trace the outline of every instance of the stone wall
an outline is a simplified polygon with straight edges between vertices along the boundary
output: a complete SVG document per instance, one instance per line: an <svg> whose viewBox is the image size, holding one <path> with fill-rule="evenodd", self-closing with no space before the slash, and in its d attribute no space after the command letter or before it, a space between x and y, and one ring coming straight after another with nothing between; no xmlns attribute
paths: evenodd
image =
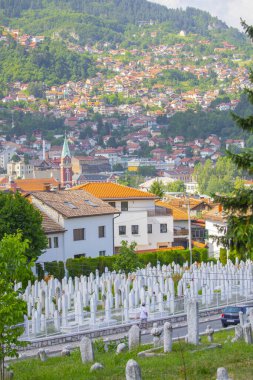
<svg viewBox="0 0 253 380"><path fill-rule="evenodd" d="M64 334L56 336L50 336L36 339L32 340L28 346L23 348L20 348L19 351L37 349L45 347L57 345L62 344L67 344L73 342L79 341L85 336L93 339L120 334L127 333L132 325L141 323L139 320L133 322L122 325L113 326L99 329L95 330L85 330L80 332L68 334ZM186 314L182 314L176 315L151 320L147 322L147 327L150 328L152 327L155 321L159 326L163 326L165 322L170 322L173 324L182 322L186 322L187 318ZM221 313L222 308L215 308L208 310L200 311L199 316L201 318L209 317Z"/></svg>

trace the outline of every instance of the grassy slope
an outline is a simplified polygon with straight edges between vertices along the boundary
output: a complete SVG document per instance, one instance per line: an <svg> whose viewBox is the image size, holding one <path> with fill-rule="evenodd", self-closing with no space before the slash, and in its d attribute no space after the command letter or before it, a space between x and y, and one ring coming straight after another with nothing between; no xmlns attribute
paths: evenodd
<svg viewBox="0 0 253 380"><path fill-rule="evenodd" d="M90 379L117 380L125 378L125 365L130 358L137 360L142 370L142 375L144 380L154 379L155 380L185 380L182 357L182 352L178 343L173 344L173 352L164 357L148 358L141 358L137 357L137 352L127 353L119 355L112 353L97 353L95 357L96 361L100 362L106 367L102 371L90 374L89 369L91 365L82 365L79 351L75 351L70 357L62 358L57 357L48 359L44 364L36 359L18 362L13 365L14 373L14 379L23 380L73 380ZM221 349L210 350L199 352L194 352L184 351L183 355L186 365L187 380L207 380L216 379L216 374L217 368L223 366L228 369L230 377L237 380L253 379L253 345L249 346L242 342L233 344L224 342L228 334L232 336L234 331L224 332L214 335L215 342L223 343ZM185 350L187 346L181 343L181 347Z"/></svg>

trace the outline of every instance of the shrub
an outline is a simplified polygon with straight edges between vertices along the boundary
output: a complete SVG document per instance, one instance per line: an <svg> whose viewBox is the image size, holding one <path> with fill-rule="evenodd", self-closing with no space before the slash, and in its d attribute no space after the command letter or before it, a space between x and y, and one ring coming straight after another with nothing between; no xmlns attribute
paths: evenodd
<svg viewBox="0 0 253 380"><path fill-rule="evenodd" d="M190 262L190 255L189 250L171 250L159 252L135 254L133 247L127 245L123 250L121 254L114 256L108 256L92 258L88 257L84 257L72 259L68 259L66 262L66 268L68 272L68 275L74 278L75 276L79 277L82 275L89 276L91 272L95 274L96 269L98 269L100 274L102 274L107 266L109 271L116 270L121 270L127 273L135 270L139 267L143 267L150 263L155 266L158 260L161 265L168 265L174 262L177 264L181 265L186 261ZM63 262L56 262L45 263L45 270L50 274L59 279L64 278L64 266ZM211 260L208 258L207 249L199 248L193 248L193 262L196 261L200 262L202 261L207 262ZM40 272L40 276L44 276L44 272ZM129 255L129 249L131 250Z"/></svg>
<svg viewBox="0 0 253 380"><path fill-rule="evenodd" d="M58 261L55 261L51 262L46 262L44 265L45 272L49 272L47 273L49 274L60 280L65 277L65 271L64 264L62 261L56 262Z"/></svg>
<svg viewBox="0 0 253 380"><path fill-rule="evenodd" d="M224 266L227 262L227 250L224 248L220 248L220 261Z"/></svg>

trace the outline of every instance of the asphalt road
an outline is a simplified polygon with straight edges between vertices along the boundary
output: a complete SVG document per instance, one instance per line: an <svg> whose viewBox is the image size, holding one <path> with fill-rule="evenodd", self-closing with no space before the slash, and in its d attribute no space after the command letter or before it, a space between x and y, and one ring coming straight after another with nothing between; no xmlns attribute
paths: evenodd
<svg viewBox="0 0 253 380"><path fill-rule="evenodd" d="M209 325L215 330L219 330L223 329L221 323L220 319L220 315L216 315L218 319L214 320L206 321L200 321L199 328L199 332L202 333L206 331L207 325ZM173 339L181 338L186 336L187 334L187 325L184 326L174 327L173 328ZM150 330L147 334L142 335L142 342L143 344L150 343L152 342L153 338L150 334Z"/></svg>

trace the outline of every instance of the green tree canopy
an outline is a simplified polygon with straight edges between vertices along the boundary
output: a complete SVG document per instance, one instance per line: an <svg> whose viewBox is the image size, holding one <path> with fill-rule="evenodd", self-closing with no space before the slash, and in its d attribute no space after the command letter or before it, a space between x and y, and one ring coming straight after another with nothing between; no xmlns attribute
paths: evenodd
<svg viewBox="0 0 253 380"><path fill-rule="evenodd" d="M231 159L228 157L220 157L214 166L211 160L207 160L203 166L200 162L195 168L194 171L194 176L198 184L199 189L200 193L210 195L217 193L224 194L228 194L232 192L234 188L235 184L236 177L238 173L238 169Z"/></svg>
<svg viewBox="0 0 253 380"><path fill-rule="evenodd" d="M176 180L176 181L169 183L166 185L166 191L171 192L183 192L185 191L185 187L184 182L180 180Z"/></svg>
<svg viewBox="0 0 253 380"><path fill-rule="evenodd" d="M5 234L16 234L19 230L22 234L22 238L24 241L29 240L29 246L25 254L28 261L38 258L47 245L47 240L44 232L42 228L42 217L39 211L33 207L31 203L19 193L17 191L15 194L9 193L0 193L0 238L2 240Z"/></svg>
<svg viewBox="0 0 253 380"><path fill-rule="evenodd" d="M149 190L150 190L150 192L156 195L160 198L162 198L164 194L164 186L162 182L162 181L157 180L153 182Z"/></svg>
<svg viewBox="0 0 253 380"><path fill-rule="evenodd" d="M253 253L253 187L244 187L240 186L231 196L223 196L217 195L215 198L216 201L221 203L226 214L227 218L227 227L225 235L218 240L226 247L227 247L231 250L236 250L241 258L252 257ZM252 179L253 167L253 148L249 148L239 153L228 152L228 157L236 167L248 173L248 177ZM233 117L240 129L252 135L253 131L253 116L251 115L244 117L234 114ZM253 40L253 26L247 26L245 22L241 22L248 36ZM250 89L246 89L246 93L249 101L253 105L253 91ZM253 74L251 70L250 79L253 84Z"/></svg>
<svg viewBox="0 0 253 380"><path fill-rule="evenodd" d="M119 271L125 272L126 273L133 272L138 268L142 267L142 265L135 251L135 250L137 243L133 242L128 245L128 241L123 241L122 240L120 249L119 254L116 258L115 262L113 266L114 270Z"/></svg>

